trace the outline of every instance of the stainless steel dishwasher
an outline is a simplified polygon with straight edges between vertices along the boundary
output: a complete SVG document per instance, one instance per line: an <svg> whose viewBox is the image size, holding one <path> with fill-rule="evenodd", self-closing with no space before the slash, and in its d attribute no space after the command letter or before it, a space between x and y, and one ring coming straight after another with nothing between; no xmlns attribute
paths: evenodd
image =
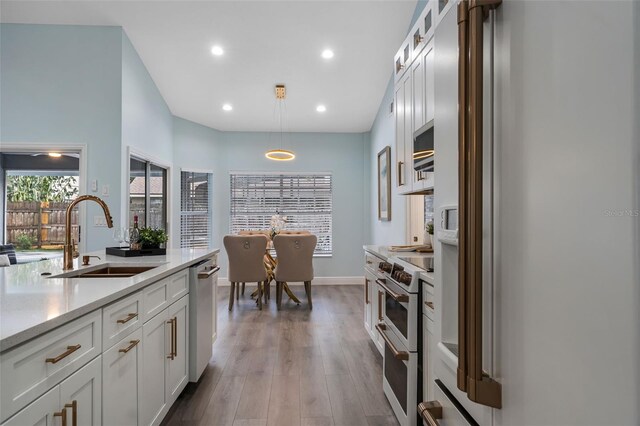
<svg viewBox="0 0 640 426"><path fill-rule="evenodd" d="M189 333L190 337L189 348L189 381L197 382L212 356L212 346L216 333L215 300L219 267L215 263L213 259L206 259L190 267L190 282Z"/></svg>

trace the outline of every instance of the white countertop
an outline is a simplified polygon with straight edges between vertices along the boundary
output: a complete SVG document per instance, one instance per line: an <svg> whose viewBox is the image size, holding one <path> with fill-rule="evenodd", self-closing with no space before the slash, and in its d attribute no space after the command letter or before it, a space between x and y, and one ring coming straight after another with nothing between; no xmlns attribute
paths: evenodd
<svg viewBox="0 0 640 426"><path fill-rule="evenodd" d="M80 268L94 269L98 265L109 263L113 264L160 265L152 269L129 278L48 278L40 274L47 272L55 275L70 271L63 271L61 258L0 268L0 353L30 339L123 297L176 272L218 253L220 249L168 249L165 256L122 257L106 255L104 251L87 254L100 256L101 260L92 258L90 266ZM74 259L74 269L78 269L79 259Z"/></svg>
<svg viewBox="0 0 640 426"><path fill-rule="evenodd" d="M391 251L389 250L389 246L373 245L364 245L363 248L366 251L376 256L381 258L387 262L389 258L396 257L418 257L429 258L434 256L434 253L427 253ZM420 273L422 279L429 281L432 285L435 280L434 273L424 271Z"/></svg>

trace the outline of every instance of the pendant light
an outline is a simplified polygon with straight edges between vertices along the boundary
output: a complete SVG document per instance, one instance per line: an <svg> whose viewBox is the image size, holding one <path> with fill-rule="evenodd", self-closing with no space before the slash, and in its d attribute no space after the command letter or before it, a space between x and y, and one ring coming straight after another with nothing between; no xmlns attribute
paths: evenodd
<svg viewBox="0 0 640 426"><path fill-rule="evenodd" d="M265 158L276 161L289 161L295 159L295 154L291 151L283 149L283 141L282 108L286 94L286 90L284 85L276 85L275 88L276 97L276 101L278 105L279 114L280 136L280 149L271 149L265 153Z"/></svg>

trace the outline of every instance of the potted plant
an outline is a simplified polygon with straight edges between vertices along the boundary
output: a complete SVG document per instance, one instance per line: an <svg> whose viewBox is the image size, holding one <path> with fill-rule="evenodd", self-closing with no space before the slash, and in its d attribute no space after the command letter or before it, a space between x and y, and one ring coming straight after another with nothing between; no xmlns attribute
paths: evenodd
<svg viewBox="0 0 640 426"><path fill-rule="evenodd" d="M434 240L433 236L434 232L434 225L432 221L428 221L426 225L425 230L425 244L429 244L433 249L434 246Z"/></svg>
<svg viewBox="0 0 640 426"><path fill-rule="evenodd" d="M168 238L167 234L165 230L147 227L144 227L139 229L139 241L143 249L148 249L159 248L167 242Z"/></svg>

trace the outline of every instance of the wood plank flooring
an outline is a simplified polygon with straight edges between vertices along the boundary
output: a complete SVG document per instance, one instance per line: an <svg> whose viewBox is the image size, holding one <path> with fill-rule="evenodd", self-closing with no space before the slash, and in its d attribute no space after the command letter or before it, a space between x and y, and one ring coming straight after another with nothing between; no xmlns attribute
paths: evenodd
<svg viewBox="0 0 640 426"><path fill-rule="evenodd" d="M394 426L398 425L382 389L382 358L364 329L363 322L362 286L312 286L314 309L310 312L305 302L298 306L283 299L283 309L277 312L273 287L271 302L260 311L249 296L254 287L247 285L247 291L234 306L232 313L228 311L229 287L220 287L218 295L218 338L213 348L213 357L198 384L189 384L163 421L163 425L292 426ZM302 286L292 286L293 291L304 301L304 290Z"/></svg>

